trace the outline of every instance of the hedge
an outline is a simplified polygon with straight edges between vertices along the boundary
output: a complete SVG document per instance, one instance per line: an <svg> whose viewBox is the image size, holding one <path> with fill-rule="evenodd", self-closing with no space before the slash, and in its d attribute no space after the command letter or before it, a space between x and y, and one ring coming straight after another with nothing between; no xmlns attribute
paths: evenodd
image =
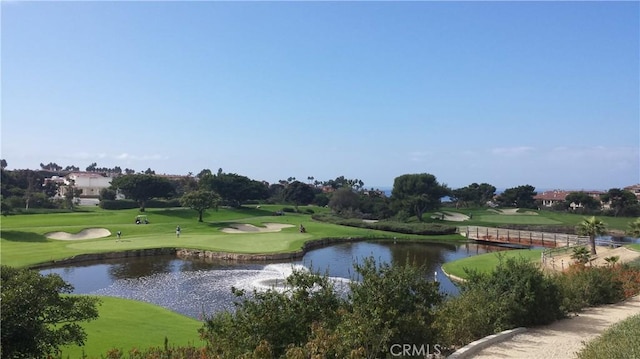
<svg viewBox="0 0 640 359"><path fill-rule="evenodd" d="M436 235L452 234L456 233L456 227L444 224L434 223L409 223L389 221L370 222L366 222L360 219L346 219L330 214L314 214L312 217L314 220L347 226L372 229L405 234Z"/></svg>

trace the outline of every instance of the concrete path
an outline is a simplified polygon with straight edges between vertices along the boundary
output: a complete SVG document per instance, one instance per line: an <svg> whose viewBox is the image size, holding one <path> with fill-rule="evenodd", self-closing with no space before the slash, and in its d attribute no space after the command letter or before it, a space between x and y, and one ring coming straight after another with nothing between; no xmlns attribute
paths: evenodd
<svg viewBox="0 0 640 359"><path fill-rule="evenodd" d="M640 313L640 296L636 296L621 303L586 309L577 316L555 322L549 325L530 329L503 342L495 344L480 351L472 358L479 358L494 359L503 358L552 359L556 358L561 359L576 358L575 354L583 348L584 343L594 339L610 326L629 317Z"/></svg>

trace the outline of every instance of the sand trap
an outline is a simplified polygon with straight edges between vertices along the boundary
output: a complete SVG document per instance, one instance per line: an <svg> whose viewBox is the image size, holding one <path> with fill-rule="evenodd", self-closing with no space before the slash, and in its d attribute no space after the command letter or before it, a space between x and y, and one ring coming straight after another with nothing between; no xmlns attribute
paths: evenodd
<svg viewBox="0 0 640 359"><path fill-rule="evenodd" d="M506 215L538 215L538 213L533 211L518 212L519 208L505 208L507 209L502 209L498 211L495 212Z"/></svg>
<svg viewBox="0 0 640 359"><path fill-rule="evenodd" d="M290 224L270 223L265 223L263 227L259 227L249 224L237 224L231 225L231 228L223 228L221 232L228 233L253 233L276 232L280 232L284 228L289 228L295 226Z"/></svg>
<svg viewBox="0 0 640 359"><path fill-rule="evenodd" d="M107 237L111 235L110 231L104 228L88 228L83 230L76 234L72 234L67 232L55 232L47 233L45 236L50 239L63 240L76 240L93 239Z"/></svg>
<svg viewBox="0 0 640 359"><path fill-rule="evenodd" d="M444 219L445 221L452 221L459 222L469 220L470 218L469 216L454 212L437 212L435 214L431 216L431 218L436 219ZM442 216L443 213L444 213L444 218Z"/></svg>

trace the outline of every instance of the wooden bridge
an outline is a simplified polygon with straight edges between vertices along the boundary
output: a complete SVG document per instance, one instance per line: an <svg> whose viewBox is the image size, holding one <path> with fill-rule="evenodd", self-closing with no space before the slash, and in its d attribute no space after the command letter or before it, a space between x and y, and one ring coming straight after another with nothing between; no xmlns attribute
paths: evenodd
<svg viewBox="0 0 640 359"><path fill-rule="evenodd" d="M547 247L552 248L559 247L572 246L581 243L586 243L588 237L559 233L541 232L516 230L477 226L459 226L458 230L460 234L471 240L499 243Z"/></svg>

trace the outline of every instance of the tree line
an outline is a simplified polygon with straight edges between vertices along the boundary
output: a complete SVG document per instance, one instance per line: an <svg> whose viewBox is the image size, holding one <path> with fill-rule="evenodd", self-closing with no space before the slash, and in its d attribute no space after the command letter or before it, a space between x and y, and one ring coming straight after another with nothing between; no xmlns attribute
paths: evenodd
<svg viewBox="0 0 640 359"><path fill-rule="evenodd" d="M535 187L527 184L509 188L500 194L496 194L496 187L487 183L473 183L464 187L453 189L438 181L436 176L428 173L406 174L395 177L390 198L378 189L366 189L362 180L345 178L341 176L325 181L316 180L313 176L308 176L305 183L292 176L271 184L234 173L227 173L220 169L215 172L205 168L197 174L173 178L157 175L150 168L137 174L126 168L123 175L119 167L109 169L97 167L93 162L87 169L118 174L112 181L110 187L102 190L99 199L103 201L114 201L119 193L136 202L141 211L145 210L147 202L152 199L173 199L183 206L192 208L198 212L199 221L207 209L222 205L236 207L250 203L276 203L291 204L295 207L312 204L320 206L328 206L341 216L380 219L395 217L405 220L414 216L420 222L424 221L424 214L439 209L443 204L443 199L448 199L447 204L457 208L493 206L538 209L541 204L534 198L537 194ZM37 208L58 208L73 209L73 199L81 194L71 186L66 187L63 198L56 198L59 184L44 180L52 175L51 169L60 169L56 164L41 165L42 170L5 170L7 162L3 160L2 177L2 213L6 214L24 209ZM554 206L555 210L569 211L571 202L581 204L581 212L587 214L600 214L616 216L640 216L640 205L634 193L618 188L612 188L601 196L601 201L609 203L610 209L603 211L600 201L583 192L573 192L567 196L566 201Z"/></svg>

